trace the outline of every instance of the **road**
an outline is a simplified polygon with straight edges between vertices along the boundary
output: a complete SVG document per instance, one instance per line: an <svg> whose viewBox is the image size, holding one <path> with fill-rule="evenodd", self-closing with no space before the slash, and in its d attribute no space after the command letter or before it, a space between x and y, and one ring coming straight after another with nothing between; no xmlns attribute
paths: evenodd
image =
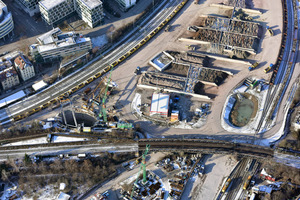
<svg viewBox="0 0 300 200"><path fill-rule="evenodd" d="M161 11L156 15L147 23L145 23L146 19L142 22L140 26L135 28L131 33L135 33L129 38L126 37L122 40L110 48L108 51L112 51L111 52L102 59L92 64L91 63L86 67L82 69L76 71L75 73L68 76L46 89L41 92L27 98L17 103L12 105L5 109L0 110L0 122L7 122L12 116L16 116L22 113L27 112L44 104L57 97L81 83L86 81L86 80L113 63L138 44L163 21L167 18L180 1L176 0L177 1L171 1L164 5L163 8L158 7ZM113 51L110 50L114 49Z"/></svg>
<svg viewBox="0 0 300 200"><path fill-rule="evenodd" d="M7 160L7 158L16 159L23 159L25 154L25 153L32 156L43 155L53 155L51 156L62 154L72 154L89 153L94 154L102 152L137 152L138 150L138 146L135 142L130 144L104 144L72 145L72 144L64 146L59 146L47 147L36 147L20 149L10 150L1 150L0 155L0 160Z"/></svg>
<svg viewBox="0 0 300 200"><path fill-rule="evenodd" d="M203 3L204 6L199 9L198 5L194 5L190 0L179 17L175 17L171 22L174 26L169 33L160 32L152 42L139 50L135 56L130 58L121 64L118 68L114 70L112 78L119 84L119 88L122 92L117 101L123 106L122 111L124 119L128 119L140 125L145 132L150 133L153 137L170 136L181 137L185 135L189 137L213 136L217 139L246 141L253 138L253 135L232 133L224 130L219 122L225 100L228 95L235 84L250 75L257 76L256 69L249 73L247 69L242 67L238 68L239 73L229 78L218 89L219 93L212 103L212 112L208 117L207 122L201 129L188 130L184 130L166 127L160 127L154 124L150 124L147 122L137 120L132 114L130 105L136 86L135 78L133 72L137 66L142 66L154 55L158 52L166 49L175 50L183 50L183 44L175 41L185 31L188 24L185 19L194 19L200 12L206 14L209 4L215 2L211 0ZM109 58L106 57L95 64L90 66L83 70L84 74L78 72L63 83L59 82L55 85L45 91L45 94L39 94L29 98L24 101L12 106L5 110L0 110L0 121L4 121L8 119L8 115L15 115L40 105L52 98L56 98L60 94L67 90L101 69L108 64L119 58L121 52L125 52L127 45L136 44L135 42L158 23L154 23L148 28L139 32L136 37L136 40L129 40L127 41L109 55L114 55ZM281 39L280 28L282 24L282 16L277 14L281 9L281 1L277 0L271 3L269 2L264 2L266 8L271 6L271 9L267 13L268 20L274 25L276 24L279 28L279 32L273 38L263 38L262 45L263 50L258 53L257 57L260 61L268 63L276 61L278 49L281 43L273 43ZM280 106L276 122L274 127L262 135L262 138L267 138L277 133L280 129L284 116L282 110L282 106ZM262 74L257 75L267 79L268 75ZM290 80L294 80L294 73ZM161 12L167 12L167 8ZM179 28L182 30L174 32ZM287 99L284 97L283 102ZM126 68L126 73L123 72Z"/></svg>
<svg viewBox="0 0 300 200"><path fill-rule="evenodd" d="M139 172L140 166L141 165L136 165L133 170L127 171L123 170L118 177L112 180L109 180L100 185L99 185L92 190L85 194L83 197L79 198L81 200L85 199L89 199L93 196L91 195L99 192L102 193L107 190L109 190L110 195L109 200L115 200L117 196L117 191L114 190L118 189L120 183L124 181L126 179L135 175ZM155 163L161 158L165 155L162 153L157 153L149 155L151 156L149 162L148 160L146 165L148 170L158 169L155 167Z"/></svg>

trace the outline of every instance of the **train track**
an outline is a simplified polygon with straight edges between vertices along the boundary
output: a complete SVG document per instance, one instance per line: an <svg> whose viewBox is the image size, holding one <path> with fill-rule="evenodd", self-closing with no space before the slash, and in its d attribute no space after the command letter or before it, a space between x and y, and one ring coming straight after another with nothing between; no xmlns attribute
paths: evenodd
<svg viewBox="0 0 300 200"><path fill-rule="evenodd" d="M141 24L144 25L136 28L136 32L129 38L122 40L115 49L100 60L89 66L84 69L80 70L68 77L60 81L41 92L26 99L10 106L0 113L0 121L2 125L9 123L12 121L17 121L29 116L46 108L53 104L57 104L61 100L68 97L75 92L108 72L111 68L116 66L122 62L140 48L155 35L178 13L188 0L177 1L168 1L163 10L158 14L149 20Z"/></svg>
<svg viewBox="0 0 300 200"><path fill-rule="evenodd" d="M263 128L266 129L270 123L271 117L274 111L277 100L276 96L281 96L282 87L284 81L286 81L288 86L288 79L292 71L295 58L295 52L297 44L297 40L294 39L297 37L297 27L294 21L295 15L292 1L287 0L285 1L283 0L282 4L283 10L283 20L284 24L283 29L282 43L281 47L276 64L275 63L272 76L270 80L270 85L267 94L265 104L263 110L262 116L256 129L255 137L261 130L264 122L267 118L267 122ZM273 104L273 107L270 111L270 109ZM274 103L274 98L276 100Z"/></svg>
<svg viewBox="0 0 300 200"><path fill-rule="evenodd" d="M150 145L152 151L181 151L192 152L215 153L224 153L228 154L237 153L244 156L259 157L273 157L274 153L274 150L270 148L255 145L245 144L239 144L225 141L213 140L189 139L179 140L181 139L141 139L138 143L139 149L140 151L145 149L146 144Z"/></svg>

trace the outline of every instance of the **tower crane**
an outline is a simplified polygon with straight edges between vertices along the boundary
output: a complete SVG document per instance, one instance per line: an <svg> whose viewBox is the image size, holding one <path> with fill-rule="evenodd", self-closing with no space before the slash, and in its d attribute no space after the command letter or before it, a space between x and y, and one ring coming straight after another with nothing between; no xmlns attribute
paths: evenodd
<svg viewBox="0 0 300 200"><path fill-rule="evenodd" d="M107 119L106 106L106 102L108 89L111 79L112 72L113 70L113 66L111 66L111 68L109 76L106 87L104 94L104 98L103 96L101 104L101 109L99 113L99 117L101 118L102 117L104 122L107 123Z"/></svg>
<svg viewBox="0 0 300 200"><path fill-rule="evenodd" d="M141 165L139 170L138 175L133 186L133 188L131 194L130 199L132 199L135 188L136 183L137 184L141 171L142 169L143 171L143 179L142 183L145 184L147 182L146 177L147 179L146 174L146 156L148 153L150 146L151 145L147 144L145 150L144 154L142 156L142 160Z"/></svg>

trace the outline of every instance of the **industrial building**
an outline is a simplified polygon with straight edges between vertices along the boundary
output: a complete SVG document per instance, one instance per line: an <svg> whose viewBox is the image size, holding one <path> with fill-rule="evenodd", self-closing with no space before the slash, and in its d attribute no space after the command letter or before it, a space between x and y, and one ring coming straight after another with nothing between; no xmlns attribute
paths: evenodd
<svg viewBox="0 0 300 200"><path fill-rule="evenodd" d="M136 4L136 0L115 0L119 5L121 9L121 10L126 11L130 8L134 6Z"/></svg>
<svg viewBox="0 0 300 200"><path fill-rule="evenodd" d="M30 46L31 55L33 55L37 61L37 59L41 59L44 61L50 61L54 59L60 59L60 58L80 52L86 52L92 49L92 45L90 37L84 37L80 34L77 34L73 32L62 33L59 28L56 28L37 38L40 44L34 44Z"/></svg>
<svg viewBox="0 0 300 200"><path fill-rule="evenodd" d="M34 67L30 61L24 56L22 55L20 55L16 58L15 58L14 62L16 69L19 73L23 81L25 81L35 76L35 72Z"/></svg>
<svg viewBox="0 0 300 200"><path fill-rule="evenodd" d="M24 11L30 15L31 17L35 14L40 12L38 2L41 0L16 0L17 3L22 7Z"/></svg>
<svg viewBox="0 0 300 200"><path fill-rule="evenodd" d="M13 18L12 20L12 15L8 10L6 4L5 4L0 0L0 39L4 38L13 31L14 27Z"/></svg>
<svg viewBox="0 0 300 200"><path fill-rule="evenodd" d="M52 25L62 20L66 17L73 13L75 10L73 0L43 0L39 2L39 8L43 19L47 24Z"/></svg>
<svg viewBox="0 0 300 200"><path fill-rule="evenodd" d="M82 19L84 21L91 27L93 28L97 25L101 23L102 23L104 17L103 10L103 6L101 1L99 0L76 0L76 10L78 14Z"/></svg>
<svg viewBox="0 0 300 200"><path fill-rule="evenodd" d="M150 110L150 116L155 115L159 115L163 117L167 117L168 115L169 108L170 96L169 94L155 93L153 93L152 98Z"/></svg>
<svg viewBox="0 0 300 200"><path fill-rule="evenodd" d="M19 84L20 83L19 78L17 72L14 68L11 62L9 61L5 61L0 64L0 79L3 90L6 90L15 86Z"/></svg>
<svg viewBox="0 0 300 200"><path fill-rule="evenodd" d="M68 16L76 12L82 19L84 21L91 27L93 28L97 25L103 22L104 15L103 12L103 6L101 1L99 0L43 0L39 2L39 7L41 14L42 17L45 22L50 25L56 24L60 22Z"/></svg>

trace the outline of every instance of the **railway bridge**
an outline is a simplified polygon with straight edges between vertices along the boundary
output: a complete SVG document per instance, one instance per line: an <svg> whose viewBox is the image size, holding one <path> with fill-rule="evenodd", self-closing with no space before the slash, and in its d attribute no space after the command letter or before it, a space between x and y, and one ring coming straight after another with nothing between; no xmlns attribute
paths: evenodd
<svg viewBox="0 0 300 200"><path fill-rule="evenodd" d="M202 139L142 139L138 141L138 147L139 151L143 151L148 143L151 146L149 151L160 151L179 152L181 151L194 153L196 152L207 153L230 154L236 153L240 155L252 157L267 158L273 158L275 150L271 148L255 145L250 144L229 142L229 141Z"/></svg>

